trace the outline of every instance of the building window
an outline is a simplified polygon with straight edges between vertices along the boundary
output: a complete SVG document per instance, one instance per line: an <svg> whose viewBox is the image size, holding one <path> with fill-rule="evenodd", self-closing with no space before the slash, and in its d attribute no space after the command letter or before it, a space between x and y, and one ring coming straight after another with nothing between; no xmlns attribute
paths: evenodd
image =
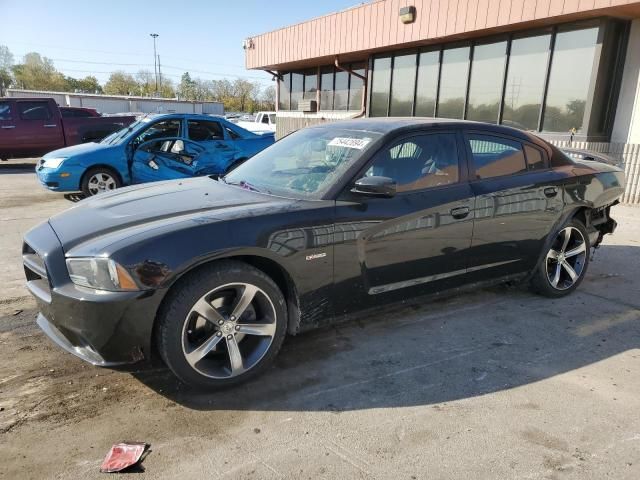
<svg viewBox="0 0 640 480"><path fill-rule="evenodd" d="M320 84L320 105L319 109L324 110L333 110L333 72L334 68L331 66L321 67Z"/></svg>
<svg viewBox="0 0 640 480"><path fill-rule="evenodd" d="M470 47L461 47L444 50L442 60L441 75L437 116L449 118L462 119L464 115L469 65L469 59Z"/></svg>
<svg viewBox="0 0 640 480"><path fill-rule="evenodd" d="M467 110L467 119L471 120L494 123L498 121L504 78L506 58L507 41L474 46Z"/></svg>
<svg viewBox="0 0 640 480"><path fill-rule="evenodd" d="M306 100L316 100L316 94L318 86L318 77L316 69L305 72L304 79L304 91L303 98Z"/></svg>
<svg viewBox="0 0 640 480"><path fill-rule="evenodd" d="M419 64L417 78L416 96L415 115L432 117L435 116L435 109L437 96L440 65L440 51L423 52L419 55L418 62Z"/></svg>
<svg viewBox="0 0 640 480"><path fill-rule="evenodd" d="M413 113L414 90L416 70L416 54L402 55L394 57L392 80L390 110L390 116L411 116Z"/></svg>
<svg viewBox="0 0 640 480"><path fill-rule="evenodd" d="M303 99L304 83L304 75L301 73L291 72L291 97L290 110L298 110L298 105L299 101Z"/></svg>
<svg viewBox="0 0 640 480"><path fill-rule="evenodd" d="M354 75L350 75L349 100L349 110L356 110L358 111L362 109L362 100L364 89L364 80ZM352 71L364 77L366 73L365 66L362 64L355 64L350 67Z"/></svg>
<svg viewBox="0 0 640 480"><path fill-rule="evenodd" d="M503 116L503 124L527 130L537 130L544 89L548 60L551 34L531 37L514 39L511 48L505 94Z"/></svg>
<svg viewBox="0 0 640 480"><path fill-rule="evenodd" d="M374 58L373 65L373 69L371 87L370 116L385 116L388 114L389 92L391 77L391 57Z"/></svg>
<svg viewBox="0 0 640 480"><path fill-rule="evenodd" d="M543 130L557 132L567 132L573 129L582 132L585 111L596 53L598 34L598 27L580 30L559 32L556 37L545 107L543 125Z"/></svg>
<svg viewBox="0 0 640 480"><path fill-rule="evenodd" d="M349 79L349 73L343 70L336 69L335 73L334 86L334 101L333 110L348 110Z"/></svg>
<svg viewBox="0 0 640 480"><path fill-rule="evenodd" d="M290 90L291 74L287 73L282 75L282 79L278 82L279 84L279 97L278 110L290 110Z"/></svg>

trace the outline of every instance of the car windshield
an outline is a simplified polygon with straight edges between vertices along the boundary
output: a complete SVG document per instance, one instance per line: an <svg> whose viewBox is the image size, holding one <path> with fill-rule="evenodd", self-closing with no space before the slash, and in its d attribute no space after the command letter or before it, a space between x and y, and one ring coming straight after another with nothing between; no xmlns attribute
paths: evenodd
<svg viewBox="0 0 640 480"><path fill-rule="evenodd" d="M152 119L148 117L143 118L134 122L128 126L114 132L104 138L100 142L101 144L110 145L116 145L121 143L127 138L129 133L137 129L141 126L146 124Z"/></svg>
<svg viewBox="0 0 640 480"><path fill-rule="evenodd" d="M224 182L260 192L286 197L315 200L320 199L339 178L380 138L381 134L373 132L342 129L336 126L304 129L287 136L261 152L223 178Z"/></svg>

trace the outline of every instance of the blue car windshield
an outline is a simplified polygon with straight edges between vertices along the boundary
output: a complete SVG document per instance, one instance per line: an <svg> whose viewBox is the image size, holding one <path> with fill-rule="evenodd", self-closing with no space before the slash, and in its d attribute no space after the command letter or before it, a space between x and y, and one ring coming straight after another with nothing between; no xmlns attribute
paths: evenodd
<svg viewBox="0 0 640 480"><path fill-rule="evenodd" d="M137 131L141 126L145 125L151 121L151 118L145 117L141 119L134 122L128 126L121 129L117 131L112 133L100 141L101 144L110 145L116 145L120 144L124 141L129 137L130 132Z"/></svg>
<svg viewBox="0 0 640 480"><path fill-rule="evenodd" d="M382 136L378 133L366 131L348 130L335 126L325 126L314 128L302 129L282 139L256 155L223 178L224 182L260 192L286 197L315 200L320 199L369 148Z"/></svg>

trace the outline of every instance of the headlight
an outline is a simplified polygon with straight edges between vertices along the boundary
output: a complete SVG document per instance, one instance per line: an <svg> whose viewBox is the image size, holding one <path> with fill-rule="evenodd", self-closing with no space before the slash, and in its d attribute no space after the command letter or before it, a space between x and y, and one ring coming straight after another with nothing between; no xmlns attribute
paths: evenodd
<svg viewBox="0 0 640 480"><path fill-rule="evenodd" d="M58 168L63 162L63 161L67 159L63 157L57 157L53 158L47 158L43 160L42 166L48 168Z"/></svg>
<svg viewBox="0 0 640 480"><path fill-rule="evenodd" d="M138 290L139 288L128 272L120 265L113 260L108 258L68 258L66 262L69 274L73 283L80 286L109 291Z"/></svg>

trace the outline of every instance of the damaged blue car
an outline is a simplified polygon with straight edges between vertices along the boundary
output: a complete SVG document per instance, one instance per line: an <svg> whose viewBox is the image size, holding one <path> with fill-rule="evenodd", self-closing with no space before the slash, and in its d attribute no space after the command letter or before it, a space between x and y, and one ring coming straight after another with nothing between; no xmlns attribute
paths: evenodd
<svg viewBox="0 0 640 480"><path fill-rule="evenodd" d="M252 156L274 143L274 134L270 132L261 135L250 132L220 117L194 114L162 114L145 117L127 127L108 136L98 143L81 144L53 151L45 155L36 165L36 173L42 185L52 191L71 192L82 191L87 197L126 185L198 176L226 174Z"/></svg>

